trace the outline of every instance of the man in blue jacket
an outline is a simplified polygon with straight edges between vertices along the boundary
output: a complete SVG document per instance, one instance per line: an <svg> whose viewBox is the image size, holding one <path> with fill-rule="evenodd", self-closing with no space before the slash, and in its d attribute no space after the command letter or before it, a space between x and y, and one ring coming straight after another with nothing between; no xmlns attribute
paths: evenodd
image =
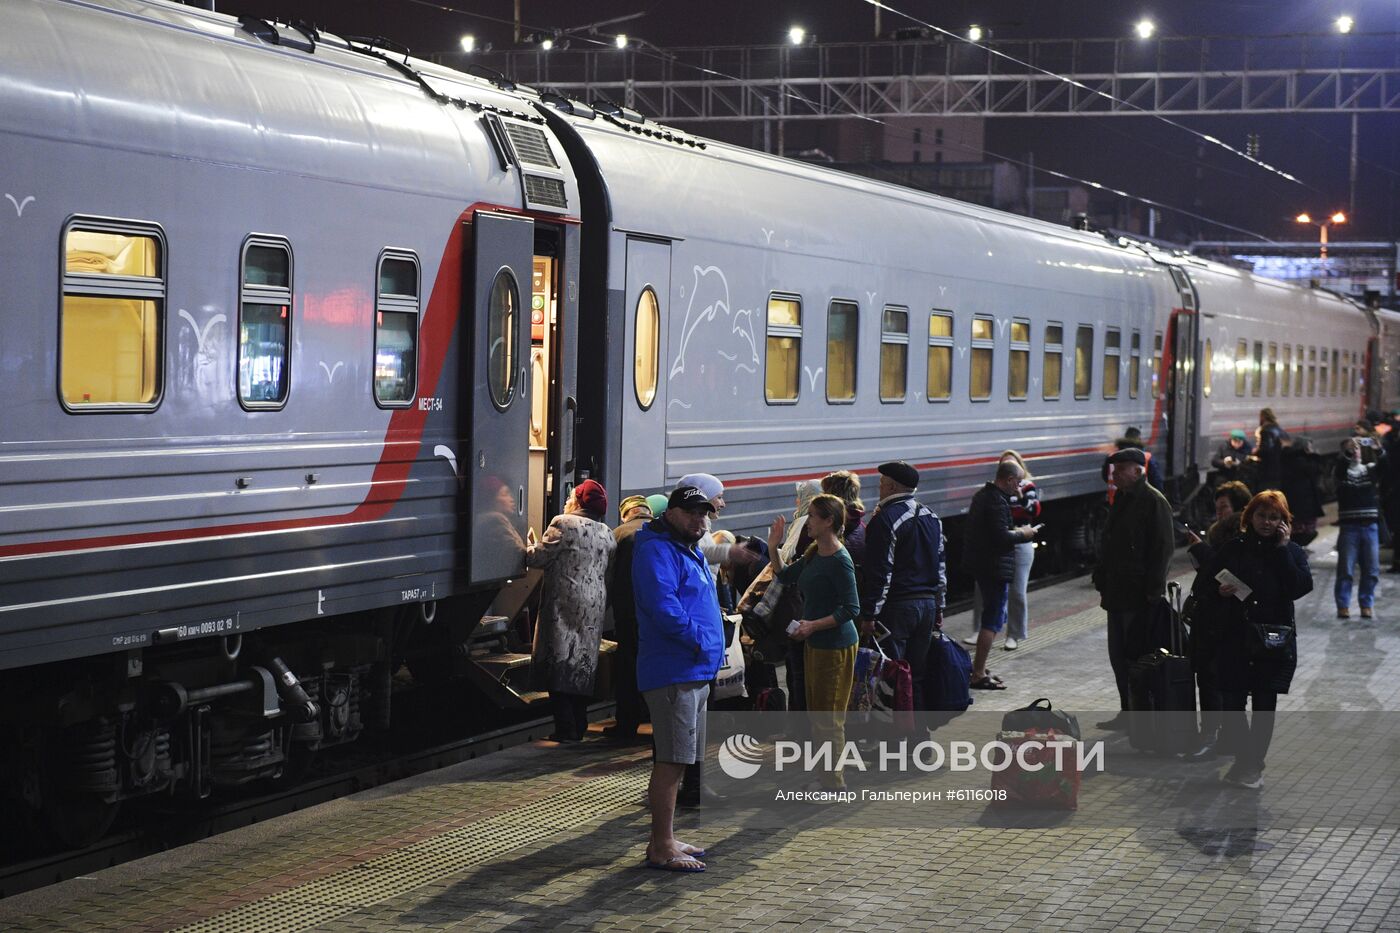
<svg viewBox="0 0 1400 933"><path fill-rule="evenodd" d="M861 609L864 630L869 634L878 620L891 634L882 645L891 658L907 660L910 666L915 710L925 709L924 682L932 632L940 623L946 592L945 542L940 519L914 496L920 477L916 468L902 460L879 465L879 504L865 531L865 558L862 566Z"/></svg>
<svg viewBox="0 0 1400 933"><path fill-rule="evenodd" d="M679 785L686 766L702 760L705 748L704 719L710 684L724 661L723 629L713 577L696 544L705 534L706 517L716 511L708 498L696 486L682 485L671 492L665 513L636 532L632 570L638 628L637 683L651 712L655 757L648 792L653 827L646 855L648 867L675 872L704 872L703 852L676 840L672 827Z"/></svg>

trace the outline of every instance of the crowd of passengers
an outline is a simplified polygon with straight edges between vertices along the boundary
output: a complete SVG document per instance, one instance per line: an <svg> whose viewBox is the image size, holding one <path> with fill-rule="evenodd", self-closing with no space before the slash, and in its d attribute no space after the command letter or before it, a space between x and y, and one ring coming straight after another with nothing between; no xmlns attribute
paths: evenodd
<svg viewBox="0 0 1400 933"><path fill-rule="evenodd" d="M909 662L915 710L927 709L922 692L932 639L941 637L947 590L946 543L942 521L917 495L923 476L906 461L878 466L878 501L868 514L857 474L845 469L797 484L794 513L775 517L765 539L738 537L715 526L726 505L723 481L705 472L683 476L669 493L629 496L619 504L617 528L607 528L608 498L596 479L579 483L540 540L528 546L527 563L544 571L534 648L536 670L550 691L557 743L581 742L587 735L586 707L594 689L601 637L609 611L618 648L614 666L617 719L604 735L619 744L652 742L655 766L647 794L653 821L647 864L667 871L703 871L702 850L676 840L671 823L675 806L701 804L705 714L713 682L735 637L733 612L745 594L778 583L799 595L785 658L747 660L748 693L765 709L808 710L815 736L841 742L861 639L877 639L887 657ZM1297 661L1293 603L1313 588L1306 548L1317 535L1325 476L1330 472L1339 502L1338 569L1335 590L1338 618L1348 619L1356 564L1360 566L1359 615L1373 618L1381 546L1400 506L1400 420L1395 412L1360 421L1329 465L1306 437L1290 437L1266 407L1253 437L1234 429L1213 458L1215 521L1205 532L1186 531L1196 574L1190 645L1202 712L1202 743L1184 758L1207 761L1228 750L1235 761L1221 779L1246 788L1260 788L1278 694L1287 693ZM1097 725L1108 730L1128 729L1129 669L1140 653L1153 610L1162 599L1180 526L1162 489L1161 472L1136 429L1128 428L1104 463L1108 508L1094 580L1107 616L1108 650L1123 713ZM1027 592L1041 516L1040 498L1025 457L1007 449L971 500L965 520L960 567L974 583L970 689L1004 690L1007 683L988 666L999 634L1005 651L1015 651L1031 636ZM831 791L845 786L840 769L821 774L814 786ZM779 688L778 659L787 690Z"/></svg>

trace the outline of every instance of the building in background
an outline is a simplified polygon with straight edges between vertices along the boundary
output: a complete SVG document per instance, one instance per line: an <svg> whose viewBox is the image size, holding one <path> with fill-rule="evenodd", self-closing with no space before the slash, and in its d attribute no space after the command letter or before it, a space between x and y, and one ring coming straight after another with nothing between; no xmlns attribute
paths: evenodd
<svg viewBox="0 0 1400 933"><path fill-rule="evenodd" d="M1397 292L1400 288L1397 278L1397 264L1400 260L1400 246L1392 242L1333 242L1328 245L1328 258L1320 258L1318 242L1196 241L1190 248L1193 254L1207 258L1222 260L1250 269L1257 274L1305 286L1314 284L1363 300L1373 297L1388 307L1397 307Z"/></svg>

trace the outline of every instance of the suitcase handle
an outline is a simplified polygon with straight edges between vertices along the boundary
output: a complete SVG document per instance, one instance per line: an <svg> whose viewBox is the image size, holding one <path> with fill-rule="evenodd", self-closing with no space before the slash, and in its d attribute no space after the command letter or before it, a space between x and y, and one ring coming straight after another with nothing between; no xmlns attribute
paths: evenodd
<svg viewBox="0 0 1400 933"><path fill-rule="evenodd" d="M1172 614L1169 637L1171 652L1178 656L1185 656L1185 650L1181 623L1182 591L1180 583L1176 581L1168 581L1167 586L1167 600Z"/></svg>

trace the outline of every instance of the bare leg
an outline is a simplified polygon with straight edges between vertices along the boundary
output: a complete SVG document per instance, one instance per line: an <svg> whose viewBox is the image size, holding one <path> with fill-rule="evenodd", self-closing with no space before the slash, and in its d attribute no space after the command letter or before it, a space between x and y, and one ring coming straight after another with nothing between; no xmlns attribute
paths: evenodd
<svg viewBox="0 0 1400 933"><path fill-rule="evenodd" d="M674 835L674 813L679 785L685 769L685 764L656 761L653 765L648 791L652 820L651 835L647 850L647 859L654 863L661 863L679 856L687 856L684 850Z"/></svg>
<svg viewBox="0 0 1400 933"><path fill-rule="evenodd" d="M997 633L993 629L984 628L979 631L977 645L976 645L971 676L974 681L981 679L986 673L986 662Z"/></svg>

